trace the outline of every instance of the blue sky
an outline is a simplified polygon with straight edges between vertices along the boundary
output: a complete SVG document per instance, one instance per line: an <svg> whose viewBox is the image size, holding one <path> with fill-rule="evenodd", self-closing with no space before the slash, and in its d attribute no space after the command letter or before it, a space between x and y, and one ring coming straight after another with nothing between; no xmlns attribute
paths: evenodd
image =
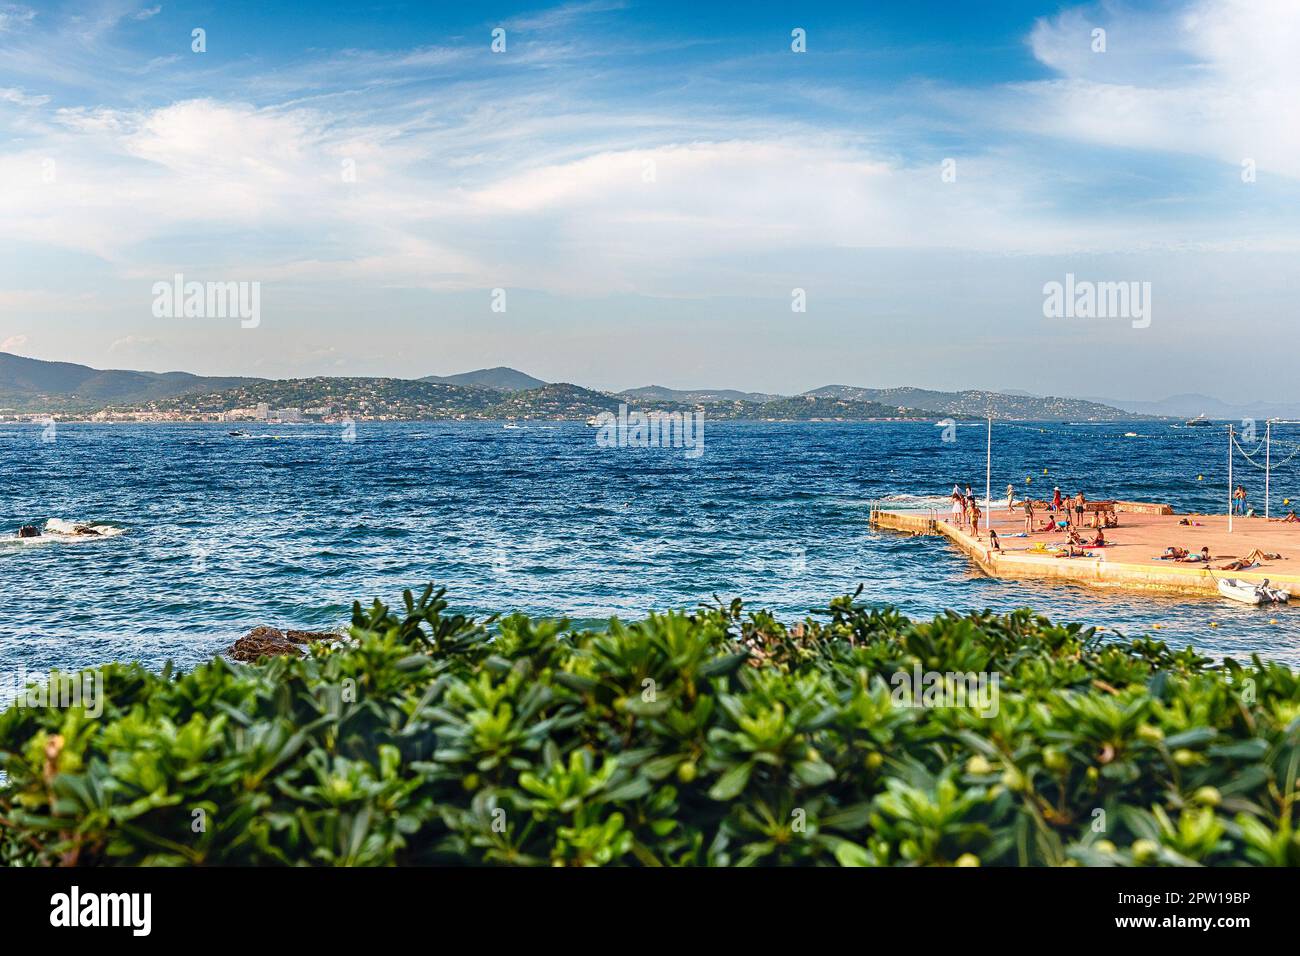
<svg viewBox="0 0 1300 956"><path fill-rule="evenodd" d="M830 383L1000 388L1137 399L1198 390L1226 397L1300 399L1293 369L1300 204L1300 7L1288 0L1073 4L687 4L597 0L564 4L0 3L0 347L21 354L105 366L269 375L445 373L506 363L546 378L615 389L650 383L795 391ZM189 280L261 282L262 323L253 330L219 318L159 319L152 313L152 284L181 272ZM1069 273L1085 280L1151 282L1152 320L1044 318L1043 285ZM806 30L807 53L791 51L793 29ZM493 28L505 29L506 52L490 51ZM794 288L806 291L807 312L790 310ZM506 312L491 310L495 288L506 289ZM192 30L205 30L206 51L192 51Z"/></svg>

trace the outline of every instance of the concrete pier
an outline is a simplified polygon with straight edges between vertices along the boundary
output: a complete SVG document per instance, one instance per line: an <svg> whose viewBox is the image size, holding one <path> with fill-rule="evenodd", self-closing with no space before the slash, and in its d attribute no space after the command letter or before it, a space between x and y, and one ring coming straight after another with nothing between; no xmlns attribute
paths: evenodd
<svg viewBox="0 0 1300 956"><path fill-rule="evenodd" d="M1132 502L1119 503L1117 527L1103 529L1108 547L1088 550L1090 557L1061 558L1048 549L1066 547L1066 532L1036 532L1026 537L1015 537L1024 531L1024 515L1018 508L1008 513L1005 500L992 504L992 525L1000 539L1002 552L992 551L983 518L978 539L952 523L947 511L871 509L871 526L900 533L941 535L962 551L984 572L994 577L1055 579L1093 587L1159 591L1219 597L1215 578L1232 578L1287 589L1300 598L1300 524L1254 517L1236 517L1230 534L1226 515L1176 515L1168 505ZM1207 565L1159 560L1156 556L1172 545L1196 553L1208 545L1213 560ZM1219 570L1219 566L1256 549L1281 555L1280 559L1262 561L1257 567L1244 571ZM1034 519L1036 526L1045 522L1048 513L1037 509ZM1096 532L1086 527L1080 530L1086 542Z"/></svg>

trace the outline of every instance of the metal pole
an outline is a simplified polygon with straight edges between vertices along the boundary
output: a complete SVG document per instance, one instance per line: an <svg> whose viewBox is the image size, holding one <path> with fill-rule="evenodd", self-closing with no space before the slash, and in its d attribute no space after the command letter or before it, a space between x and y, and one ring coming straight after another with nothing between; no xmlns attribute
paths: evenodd
<svg viewBox="0 0 1300 956"><path fill-rule="evenodd" d="M1233 529L1233 492L1234 490L1232 482L1232 447L1234 431L1231 423L1228 427L1228 474L1229 510L1228 533L1231 533Z"/></svg>
<svg viewBox="0 0 1300 956"><path fill-rule="evenodd" d="M1270 476L1271 460L1271 418L1266 421L1266 475L1265 498L1265 513L1266 521L1269 517Z"/></svg>

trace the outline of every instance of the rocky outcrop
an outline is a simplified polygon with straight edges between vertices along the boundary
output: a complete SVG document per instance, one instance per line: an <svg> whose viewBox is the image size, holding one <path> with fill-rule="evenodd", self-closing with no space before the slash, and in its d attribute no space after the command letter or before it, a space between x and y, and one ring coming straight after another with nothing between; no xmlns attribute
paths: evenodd
<svg viewBox="0 0 1300 956"><path fill-rule="evenodd" d="M340 635L332 632L317 632L297 630L282 630L267 626L258 626L251 630L232 645L227 652L235 661L252 662L264 656L299 656L305 653L306 644L318 641L335 641L340 639Z"/></svg>

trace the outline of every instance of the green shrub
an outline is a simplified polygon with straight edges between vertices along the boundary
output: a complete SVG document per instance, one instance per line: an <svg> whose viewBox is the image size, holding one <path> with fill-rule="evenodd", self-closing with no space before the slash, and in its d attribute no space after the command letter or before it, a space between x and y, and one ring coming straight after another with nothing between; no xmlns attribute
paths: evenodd
<svg viewBox="0 0 1300 956"><path fill-rule="evenodd" d="M90 718L82 707L11 706L0 717L0 863L13 864L955 865L1300 864L1295 802L1300 756L1300 682L1278 664L1224 665L1147 640L1103 644L1092 630L1053 624L1026 611L909 621L892 609L866 609L845 596L794 628L734 603L588 631L515 615L481 622L447 614L443 592L430 588L399 610L354 607L350 641L313 647L309 656L238 665L219 658L182 675L115 663L102 669L103 715ZM960 706L900 706L894 681L917 670L995 674L999 680L996 713Z"/></svg>

